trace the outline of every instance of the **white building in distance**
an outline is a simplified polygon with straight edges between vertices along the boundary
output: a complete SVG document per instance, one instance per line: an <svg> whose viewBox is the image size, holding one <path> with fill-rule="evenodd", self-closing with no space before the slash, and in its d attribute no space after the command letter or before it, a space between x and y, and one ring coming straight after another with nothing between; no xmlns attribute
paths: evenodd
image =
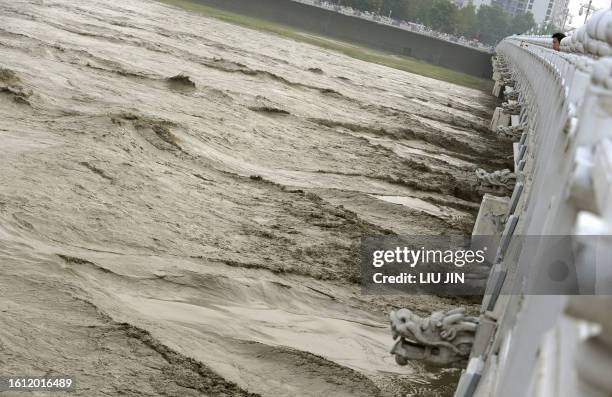
<svg viewBox="0 0 612 397"><path fill-rule="evenodd" d="M562 28L569 12L568 6L570 0L463 0L463 6L471 3L478 8L482 5L487 5L498 4L504 9L512 15L523 12L531 12L537 24L541 24L552 23L556 26Z"/></svg>

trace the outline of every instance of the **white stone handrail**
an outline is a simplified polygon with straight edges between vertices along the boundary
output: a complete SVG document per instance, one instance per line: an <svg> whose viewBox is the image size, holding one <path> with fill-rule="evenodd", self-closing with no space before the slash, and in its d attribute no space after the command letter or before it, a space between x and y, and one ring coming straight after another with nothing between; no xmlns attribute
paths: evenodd
<svg viewBox="0 0 612 397"><path fill-rule="evenodd" d="M612 55L612 9L602 9L593 14L588 23L569 33L567 37L561 41L561 51L569 53L575 53L588 55L594 57L603 57ZM552 48L552 40L550 36L513 36L512 39L517 39L524 43L548 48Z"/></svg>
<svg viewBox="0 0 612 397"><path fill-rule="evenodd" d="M525 46L522 39L514 37L501 42L497 49L508 65L496 72L501 79L497 84L506 86L506 91L515 92L516 101L520 107L519 120L527 133L521 146L525 146L525 168L518 171L527 177L529 184L539 191L530 210L529 222L524 225L523 233L529 235L545 235L602 234L601 229L612 233L612 196L610 190L612 152L609 152L612 135L612 103L608 100L612 92L612 58L604 57L597 59L582 55L556 52L541 46ZM585 214L600 219L601 225L596 229L582 230L580 220L585 218ZM556 200L547 203L544 194ZM543 203L539 207L535 201Z"/></svg>
<svg viewBox="0 0 612 397"><path fill-rule="evenodd" d="M469 365L459 384L455 397L476 396L594 396L612 395L612 332L610 320L612 313L612 239L608 237L612 232L612 10L603 10L593 15L589 23L562 41L561 51L553 51L551 36L511 36L498 45L494 62L495 95L506 101L495 112L492 128L501 138L514 140L516 183L514 193L510 199L494 267L490 277ZM573 253L568 271L574 276L566 291L600 296L594 297L558 294L538 295L524 291L540 279L550 279L553 266L566 260L565 253L528 248L523 236L566 236L565 241Z"/></svg>

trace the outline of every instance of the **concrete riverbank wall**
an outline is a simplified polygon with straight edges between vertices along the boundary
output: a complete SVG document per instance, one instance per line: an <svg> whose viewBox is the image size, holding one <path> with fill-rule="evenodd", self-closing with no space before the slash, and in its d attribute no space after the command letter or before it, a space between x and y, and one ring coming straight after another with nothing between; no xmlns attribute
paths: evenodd
<svg viewBox="0 0 612 397"><path fill-rule="evenodd" d="M411 57L471 75L484 78L492 78L491 54L443 40L363 19L308 5L287 0L191 0L194 2L290 26L317 34L365 46L374 49Z"/></svg>

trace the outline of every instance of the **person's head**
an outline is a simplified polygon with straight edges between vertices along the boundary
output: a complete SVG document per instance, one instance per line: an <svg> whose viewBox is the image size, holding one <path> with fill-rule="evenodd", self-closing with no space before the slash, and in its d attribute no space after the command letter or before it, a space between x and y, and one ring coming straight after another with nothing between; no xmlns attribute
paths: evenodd
<svg viewBox="0 0 612 397"><path fill-rule="evenodd" d="M566 37L566 35L562 33L555 33L552 35L553 43L553 49L557 51L560 51L562 39Z"/></svg>

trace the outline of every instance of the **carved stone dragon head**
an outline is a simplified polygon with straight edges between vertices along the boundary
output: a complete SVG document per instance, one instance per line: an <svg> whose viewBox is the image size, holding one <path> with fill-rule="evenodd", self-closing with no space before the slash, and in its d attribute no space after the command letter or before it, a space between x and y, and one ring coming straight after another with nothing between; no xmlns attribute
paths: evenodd
<svg viewBox="0 0 612 397"><path fill-rule="evenodd" d="M478 322L477 318L465 316L465 309L455 309L445 312L435 312L426 318L422 318L407 309L401 309L390 313L392 335L396 342L391 352L395 357L397 363L404 366L411 360L422 360L432 365L447 367L463 367L467 361L473 344Z"/></svg>

